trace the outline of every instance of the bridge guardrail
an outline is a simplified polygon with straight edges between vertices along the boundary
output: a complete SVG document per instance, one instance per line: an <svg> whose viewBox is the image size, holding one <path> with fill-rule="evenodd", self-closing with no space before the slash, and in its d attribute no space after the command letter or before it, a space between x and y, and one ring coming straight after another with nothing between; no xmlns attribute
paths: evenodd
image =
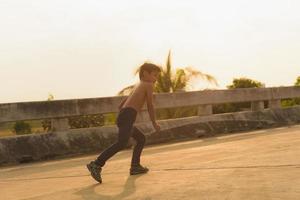
<svg viewBox="0 0 300 200"><path fill-rule="evenodd" d="M226 103L251 102L251 108L253 111L264 110L264 101L269 101L269 108L281 108L281 99L294 98L300 97L300 87L294 86L290 87L253 88L242 89L212 90L186 92L155 94L154 97L155 105L156 109L186 106L198 106L198 115L208 115L212 114L212 105ZM118 106L124 97L118 96L116 97L89 98L83 99L57 100L49 101L24 102L16 103L10 103L0 104L0 122L9 122L23 120L29 120L52 119L54 129L57 130L68 129L66 117L94 114L101 114L118 112ZM138 121L141 122L147 120L146 107L144 107L142 112L139 115Z"/></svg>

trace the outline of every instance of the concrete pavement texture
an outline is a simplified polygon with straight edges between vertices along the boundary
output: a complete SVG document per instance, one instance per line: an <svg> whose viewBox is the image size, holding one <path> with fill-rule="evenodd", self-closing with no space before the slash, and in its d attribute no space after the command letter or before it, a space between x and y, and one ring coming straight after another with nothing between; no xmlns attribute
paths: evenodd
<svg viewBox="0 0 300 200"><path fill-rule="evenodd" d="M132 150L125 150L117 154L107 162L102 171L103 184L99 184L91 178L85 166L90 160L95 159L98 155L93 155L20 165L0 168L0 200L7 200L116 200L120 199L131 200L203 200L219 199L238 200L250 199L257 200L275 200L300 199L300 125L261 130L194 140L145 147L142 157L142 164L150 168L149 174L129 176L129 166Z"/></svg>

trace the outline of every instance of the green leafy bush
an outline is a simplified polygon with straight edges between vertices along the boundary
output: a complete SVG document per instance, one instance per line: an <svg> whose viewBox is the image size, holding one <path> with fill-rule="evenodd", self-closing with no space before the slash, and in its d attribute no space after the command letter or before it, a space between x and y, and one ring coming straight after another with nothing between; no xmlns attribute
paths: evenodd
<svg viewBox="0 0 300 200"><path fill-rule="evenodd" d="M18 121L14 124L13 128L13 132L15 132L15 134L20 135L26 134L30 134L32 133L31 126L30 124L23 121Z"/></svg>

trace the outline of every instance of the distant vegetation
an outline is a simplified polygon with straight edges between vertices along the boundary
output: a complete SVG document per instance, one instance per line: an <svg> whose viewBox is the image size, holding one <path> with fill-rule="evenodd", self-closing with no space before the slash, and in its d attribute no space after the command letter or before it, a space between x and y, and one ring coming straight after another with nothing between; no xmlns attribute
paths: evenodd
<svg viewBox="0 0 300 200"><path fill-rule="evenodd" d="M217 105L213 105L213 113L217 114L217 113L236 112L247 110L249 110L251 107L251 102L243 102L239 103L229 103ZM265 87L265 84L261 82L251 79L243 77L244 78L234 78L232 84L227 86L228 89L247 88L261 88ZM267 104L267 102L264 103Z"/></svg>
<svg viewBox="0 0 300 200"><path fill-rule="evenodd" d="M28 121L23 121L11 122L1 123L0 126L0 137L7 136L17 135L30 134L38 133L42 132L41 121L42 120L30 120Z"/></svg>
<svg viewBox="0 0 300 200"><path fill-rule="evenodd" d="M32 133L31 126L30 124L23 121L19 121L15 123L13 129L14 133L17 135L30 134Z"/></svg>
<svg viewBox="0 0 300 200"><path fill-rule="evenodd" d="M288 107L298 105L300 105L300 98L294 98L290 99L286 99L282 100L281 104L282 104L283 107ZM294 84L294 86L299 86L300 88L300 76L298 76Z"/></svg>

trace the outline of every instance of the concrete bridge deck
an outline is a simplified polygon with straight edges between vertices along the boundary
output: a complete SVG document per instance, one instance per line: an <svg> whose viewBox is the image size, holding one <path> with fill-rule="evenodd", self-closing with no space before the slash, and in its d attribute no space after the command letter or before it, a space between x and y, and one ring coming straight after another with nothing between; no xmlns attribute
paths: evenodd
<svg viewBox="0 0 300 200"><path fill-rule="evenodd" d="M294 126L263 130L189 141L146 147L142 157L143 164L149 167L151 171L147 175L135 176L129 176L129 166L131 151L127 150L118 154L108 162L103 171L103 184L97 184L88 174L84 165L96 156L96 155L29 164L12 167L0 168L0 199L7 200L17 200L21 199L32 200L42 199L61 200L110 200L114 199L161 200L177 200L225 199L232 200L251 199L255 200L280 199L300 199L300 126Z"/></svg>

